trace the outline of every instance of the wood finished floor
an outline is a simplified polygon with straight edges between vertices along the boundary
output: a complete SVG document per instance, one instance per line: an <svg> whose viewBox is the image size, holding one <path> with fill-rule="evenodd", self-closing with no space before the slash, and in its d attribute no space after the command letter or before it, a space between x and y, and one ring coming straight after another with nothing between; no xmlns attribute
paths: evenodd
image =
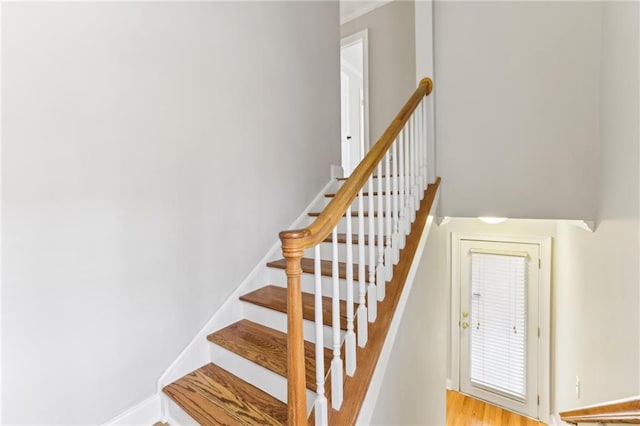
<svg viewBox="0 0 640 426"><path fill-rule="evenodd" d="M454 391L447 390L446 407L446 414L447 426L545 426L544 423L522 416Z"/></svg>

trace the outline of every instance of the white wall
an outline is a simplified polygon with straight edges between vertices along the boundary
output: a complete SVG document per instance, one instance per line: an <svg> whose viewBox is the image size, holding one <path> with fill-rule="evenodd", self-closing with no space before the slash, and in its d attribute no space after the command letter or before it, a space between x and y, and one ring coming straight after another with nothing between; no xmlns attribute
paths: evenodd
<svg viewBox="0 0 640 426"><path fill-rule="evenodd" d="M639 211L640 189L639 154L640 132L639 125L638 42L638 3L607 3L604 8L602 57L601 156L602 179L599 190L598 226L595 233L589 233L567 221L508 221L499 225L486 225L475 219L453 219L443 227L448 232L555 236L554 251L554 273L552 286L552 411L557 412L577 407L640 394L639 369L640 350L639 257ZM575 392L576 375L581 379L581 398Z"/></svg>
<svg viewBox="0 0 640 426"><path fill-rule="evenodd" d="M475 219L455 219L443 227L445 231L554 236L554 269L552 279L552 412L640 394L640 237L640 125L639 6L637 2L584 3L580 2L527 2L479 3L436 2L435 9L438 171L443 177L442 207L445 215L495 215L549 218L598 218L596 233L590 233L566 221L508 221L500 225L485 225ZM575 395L576 374L581 380L581 398Z"/></svg>
<svg viewBox="0 0 640 426"><path fill-rule="evenodd" d="M446 270L447 252L441 248L446 245L447 233L434 225L431 229L422 258L418 267L414 284L411 291L391 354L389 363L372 417L372 425L430 425L437 426L445 424L445 391L447 359L447 343L446 325L448 321L448 299L449 289Z"/></svg>
<svg viewBox="0 0 640 426"><path fill-rule="evenodd" d="M434 0L415 0L414 14L415 16L415 46L416 52L415 56L416 68L416 86L423 78L428 77L435 81L434 68ZM428 126L427 135L428 142L427 155L427 176L430 181L434 181L438 174L436 163L435 128L435 120L434 101L437 91L437 86L434 86L430 95L427 99L427 108L428 122L433 124ZM441 208L438 204L438 215L440 215Z"/></svg>
<svg viewBox="0 0 640 426"><path fill-rule="evenodd" d="M599 220L595 234L585 233L565 224L558 226L557 262L556 329L555 411L559 411L640 394L640 316L639 230L640 176L639 156L640 152L639 61L639 6L637 2L606 2L603 9L602 76L600 81L602 97L601 112L601 155L602 179L600 186ZM581 379L581 398L577 398L574 389L576 375Z"/></svg>
<svg viewBox="0 0 640 426"><path fill-rule="evenodd" d="M368 28L369 55L370 143L373 146L416 88L415 79L416 68L415 64L414 1L397 0L378 8L354 20L347 22L341 26L341 36L345 37Z"/></svg>
<svg viewBox="0 0 640 426"><path fill-rule="evenodd" d="M434 14L437 168L442 178L442 215L458 217L493 216L546 219L593 219L596 215L598 172L599 94L601 26L601 4L597 2L458 2L440 1L435 3Z"/></svg>
<svg viewBox="0 0 640 426"><path fill-rule="evenodd" d="M2 252L3 424L96 424L104 421L155 392L155 381L277 238L277 232L289 224L329 178L329 165L339 163L339 22L337 2L2 3Z"/></svg>
<svg viewBox="0 0 640 426"><path fill-rule="evenodd" d="M415 24L416 74L416 86L425 76L434 79L434 25L433 18L434 0L415 0L414 5Z"/></svg>

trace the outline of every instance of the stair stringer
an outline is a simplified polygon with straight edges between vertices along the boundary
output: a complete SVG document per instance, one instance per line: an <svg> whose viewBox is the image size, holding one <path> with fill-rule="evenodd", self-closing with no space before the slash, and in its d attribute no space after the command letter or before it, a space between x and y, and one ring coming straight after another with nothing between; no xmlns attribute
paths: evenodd
<svg viewBox="0 0 640 426"><path fill-rule="evenodd" d="M205 338L210 334L218 330L244 318L243 303L239 300L240 296L264 286L272 276L271 269L265 265L271 260L281 257L281 243L278 239L243 281L228 296L225 301L184 349L159 378L157 382L156 392L162 400L161 409L161 421L173 421L173 424L182 424L177 419L169 414L169 398L161 391L165 386L208 363L212 362L210 345L213 344ZM324 194L328 191L338 189L342 183L332 178L318 193L304 210L287 229L295 229L307 226L309 221L308 213L324 205Z"/></svg>
<svg viewBox="0 0 640 426"><path fill-rule="evenodd" d="M438 189L435 196L431 210L426 223L423 229L418 246L407 276L405 284L396 309L394 313L388 333L386 337L370 383L360 410L356 424L361 425L366 425L371 424L372 417L386 371L389 364L392 350L395 342L406 305L414 283L418 267L420 263L429 234L430 230L435 218L440 195L440 189Z"/></svg>

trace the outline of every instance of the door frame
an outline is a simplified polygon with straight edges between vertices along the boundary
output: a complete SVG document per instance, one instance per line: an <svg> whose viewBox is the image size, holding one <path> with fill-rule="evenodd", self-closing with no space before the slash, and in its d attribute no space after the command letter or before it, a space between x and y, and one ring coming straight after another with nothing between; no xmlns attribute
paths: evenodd
<svg viewBox="0 0 640 426"><path fill-rule="evenodd" d="M340 47L340 52L344 48L362 41L363 47L363 91L364 113L364 135L363 139L364 151L364 155L366 155L370 148L370 141L369 100L369 81L368 34L368 30L366 27L365 29L341 38Z"/></svg>
<svg viewBox="0 0 640 426"><path fill-rule="evenodd" d="M462 240L516 243L537 244L540 248L540 258L538 300L538 317L540 332L538 348L538 392L540 400L538 410L539 420L548 424L550 416L550 330L551 302L552 237L512 236L451 232L451 304L450 308L451 340L451 385L454 390L460 391L460 339L461 335L459 323L460 319L460 293L461 289L460 276L460 246Z"/></svg>

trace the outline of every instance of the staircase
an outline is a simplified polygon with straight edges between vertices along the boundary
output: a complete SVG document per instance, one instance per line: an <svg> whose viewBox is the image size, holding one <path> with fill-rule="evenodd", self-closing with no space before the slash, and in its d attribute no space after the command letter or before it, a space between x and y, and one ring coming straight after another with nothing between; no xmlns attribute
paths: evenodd
<svg viewBox="0 0 640 426"><path fill-rule="evenodd" d="M640 424L640 396L633 396L633 397L577 408L559 413L561 420L566 423L575 425L582 424L596 424L600 425L605 424Z"/></svg>
<svg viewBox="0 0 640 426"><path fill-rule="evenodd" d="M265 266L274 280L240 296L237 301L245 311L256 309L263 314L239 319L206 336L213 360L165 386L162 391L189 417L182 416L183 421L207 425L274 425L315 423L343 425L355 423L408 276L419 242L437 196L439 180L427 185L427 152L426 113L422 100L431 92L431 80L425 79L387 130L349 179L338 179L321 198L329 203L322 211L307 213L311 224L301 231L286 231L281 234L285 258L268 261ZM287 334L277 329L269 318L288 321ZM273 391L273 387L286 381L287 395Z"/></svg>

